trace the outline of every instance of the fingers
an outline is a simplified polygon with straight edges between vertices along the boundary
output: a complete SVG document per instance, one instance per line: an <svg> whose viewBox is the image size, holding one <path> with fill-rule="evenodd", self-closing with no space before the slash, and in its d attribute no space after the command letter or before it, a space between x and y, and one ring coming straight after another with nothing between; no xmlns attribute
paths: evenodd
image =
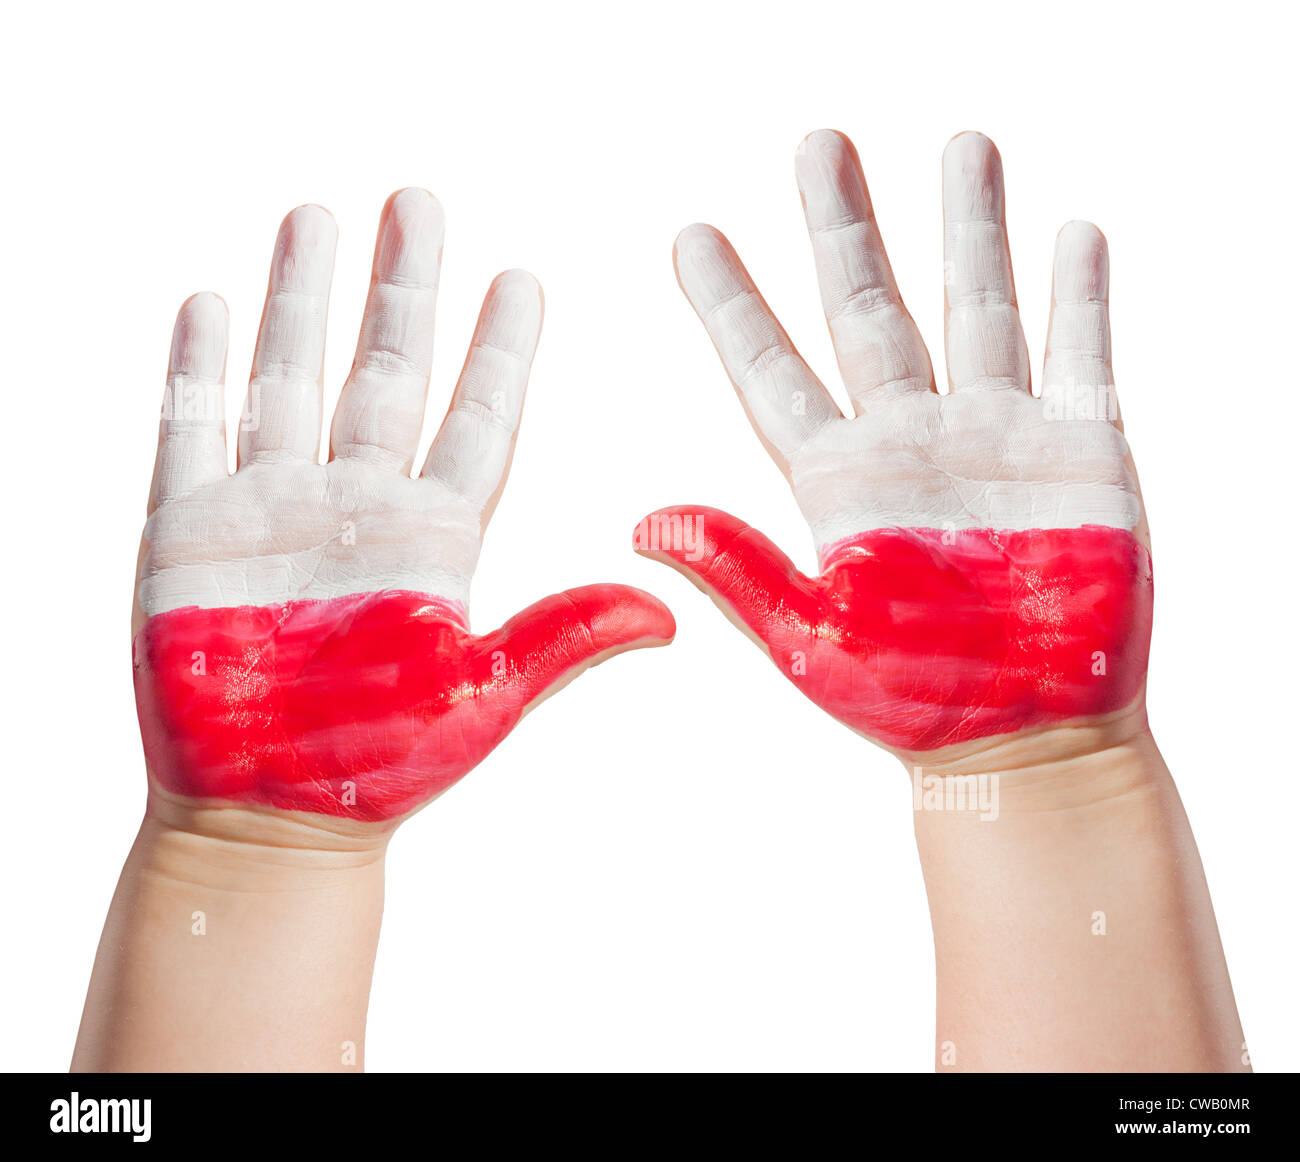
<svg viewBox="0 0 1300 1162"><path fill-rule="evenodd" d="M648 593L624 585L602 584L573 589L547 597L519 613L498 630L477 640L486 675L482 681L482 694L489 698L495 693L512 701L519 712L525 712L592 666L627 650L669 644L675 633L675 621L666 606Z"/></svg>
<svg viewBox="0 0 1300 1162"><path fill-rule="evenodd" d="M331 448L333 457L361 459L404 473L410 472L421 429L432 359L435 309L444 232L444 214L438 201L429 192L409 187L390 196L381 216L369 290L354 363L336 408L331 431Z"/></svg>
<svg viewBox="0 0 1300 1162"><path fill-rule="evenodd" d="M803 575L783 552L763 534L731 515L711 507L678 506L653 512L638 524L633 544L639 554L662 561L686 575L720 607L731 620L771 654L785 638L816 619L819 602L815 580Z"/></svg>
<svg viewBox="0 0 1300 1162"><path fill-rule="evenodd" d="M1089 222L1074 221L1063 227L1056 240L1053 271L1052 300L1041 397L1047 416L1058 419L1098 419L1114 422L1119 419L1114 387L1108 307L1109 265L1107 243L1101 232Z"/></svg>
<svg viewBox="0 0 1300 1162"><path fill-rule="evenodd" d="M994 144L980 133L962 133L950 141L943 155L943 188L945 259L945 334L950 388L954 391L997 388L1029 389L1030 377L1027 350L1018 314L1006 228L1003 174L1000 157Z"/></svg>
<svg viewBox="0 0 1300 1162"><path fill-rule="evenodd" d="M529 374L539 337L543 313L542 291L536 280L526 272L512 269L496 277L484 301L471 346L447 414L428 455L421 475L441 482L480 511L485 525L505 484Z"/></svg>
<svg viewBox="0 0 1300 1162"><path fill-rule="evenodd" d="M796 152L796 175L802 198L825 312L842 376L858 413L864 409L871 393L933 390L932 364L918 329L902 302L875 218L857 152L848 138L834 131L821 130L807 137Z"/></svg>
<svg viewBox="0 0 1300 1162"><path fill-rule="evenodd" d="M149 510L228 474L224 418L224 381L228 339L228 311L222 298L207 292L192 296L180 307L174 327Z"/></svg>
<svg viewBox="0 0 1300 1162"><path fill-rule="evenodd" d="M297 208L284 219L277 238L245 410L240 426L239 457L241 464L261 460L315 460L319 452L322 412L322 375L328 302L338 232L331 214L319 206L309 205Z"/></svg>
<svg viewBox="0 0 1300 1162"><path fill-rule="evenodd" d="M793 453L827 424L842 417L836 404L796 351L726 238L710 226L693 224L678 236L673 255L679 283L704 325L761 439L784 469Z"/></svg>

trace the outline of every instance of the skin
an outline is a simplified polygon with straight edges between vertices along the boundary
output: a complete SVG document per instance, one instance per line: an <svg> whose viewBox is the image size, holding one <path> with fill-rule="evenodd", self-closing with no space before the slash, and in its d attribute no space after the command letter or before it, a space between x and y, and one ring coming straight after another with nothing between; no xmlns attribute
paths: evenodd
<svg viewBox="0 0 1300 1162"><path fill-rule="evenodd" d="M73 1070L359 1070L364 1064L365 1015L382 912L384 853L396 826L473 767L530 709L594 664L625 650L667 644L675 631L670 612L652 596L626 586L596 585L547 597L481 638L468 631L468 593L482 535L505 482L543 312L540 286L522 270L499 275L488 292L449 411L417 477L411 476L428 387L443 230L443 211L430 193L407 188L384 206L356 358L333 417L328 462L320 463L324 342L336 229L326 210L304 205L287 216L279 231L239 440L239 469L228 473L222 397L227 329L225 303L209 293L191 297L177 316L133 617L136 689L150 781L146 814L112 902L91 977Z"/></svg>
<svg viewBox="0 0 1300 1162"><path fill-rule="evenodd" d="M1058 241L1053 317L1041 399L1032 398L1003 225L1000 164L990 142L963 134L945 156L950 394L935 393L929 358L896 293L853 148L838 134L814 134L797 164L828 316L857 418L846 421L791 346L724 238L702 226L678 240L678 276L710 331L762 439L790 478L829 567L835 550L880 530L1066 530L1096 524L1149 544L1128 448L1107 410L1078 416L1075 384L1111 385L1104 242L1094 228L1072 223ZM333 222L312 206L291 214L280 235L247 412L258 420L240 435L241 472L225 476L224 432L208 415L164 419L137 594L136 629L164 614L408 590L443 600L458 620L481 531L504 479L528 359L536 338L525 275L490 293L479 334L507 319L505 336L476 344L418 491L408 486L427 367L426 345L441 221L419 192L403 191L386 208L359 357L335 418L330 463L318 465L320 368ZM996 778L1000 805L994 825L972 810L916 811L916 830L932 906L938 971L937 1066L942 1069L1234 1069L1247 1061L1203 875L1172 781L1150 736L1141 694L1122 709L1009 734L975 731L976 741L932 750L891 749L941 791L971 777ZM74 1060L77 1069L360 1069L366 1006L382 901L383 852L395 824L180 795L151 777L149 808L109 913ZM746 616L761 588L750 570L784 560L751 529L742 533L754 552L724 562L671 544L639 547L686 572L767 649L771 644ZM220 384L225 348L225 308L198 295L179 317L168 387ZM665 611L627 593L612 606L629 619L623 642L559 669L543 695L613 651L667 641ZM347 522L372 534L358 553L336 534Z"/></svg>
<svg viewBox="0 0 1300 1162"><path fill-rule="evenodd" d="M794 347L725 237L711 226L690 226L678 237L674 258L681 287L702 321L761 440L789 480L814 535L823 572L807 578L760 532L717 510L687 504L651 514L637 527L637 550L685 573L816 703L901 759L913 779L916 834L931 906L937 966L936 1067L941 1070L1243 1070L1249 1064L1204 875L1174 784L1151 735L1145 712L1145 673L1150 631L1150 541L1133 462L1113 400L1106 240L1090 223L1068 223L1057 239L1051 316L1041 390L1033 395L1007 240L1001 159L991 141L973 132L953 138L943 156L947 393L938 393L929 356L894 281L856 151L844 135L820 130L800 145L796 169L828 324L854 415L846 418ZM1088 571L1025 553L1032 545L1092 546ZM1106 664L1088 669L1101 640Z"/></svg>

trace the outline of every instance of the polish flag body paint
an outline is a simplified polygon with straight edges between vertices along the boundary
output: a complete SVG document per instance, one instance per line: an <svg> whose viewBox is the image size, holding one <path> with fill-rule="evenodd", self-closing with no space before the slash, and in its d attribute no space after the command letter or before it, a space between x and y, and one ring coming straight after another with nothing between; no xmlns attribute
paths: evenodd
<svg viewBox="0 0 1300 1162"><path fill-rule="evenodd" d="M714 509L678 508L655 513L638 527L637 548L669 561L715 595L768 649L774 661L803 693L842 722L889 747L914 752L1123 709L1138 696L1145 678L1152 618L1152 576L1149 554L1129 531L1105 526L1022 530L889 528L860 533L823 548L821 576L805 577L771 541L736 518Z"/></svg>
<svg viewBox="0 0 1300 1162"><path fill-rule="evenodd" d="M524 611L495 632L478 638L468 631L461 608L437 597L401 590L228 608L180 607L150 616L133 643L137 705L149 770L163 788L177 794L369 820L388 820L412 810L459 780L503 739L527 709L558 683L610 652L669 641L675 631L669 611L648 595L623 586L595 585L552 596Z"/></svg>

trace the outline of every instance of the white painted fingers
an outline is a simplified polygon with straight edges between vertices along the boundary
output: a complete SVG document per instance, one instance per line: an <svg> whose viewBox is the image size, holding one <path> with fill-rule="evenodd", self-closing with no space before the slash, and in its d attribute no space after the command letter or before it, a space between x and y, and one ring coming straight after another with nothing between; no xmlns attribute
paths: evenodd
<svg viewBox="0 0 1300 1162"><path fill-rule="evenodd" d="M330 213L318 206L308 205L297 208L283 220L276 243L239 441L240 464L263 461L316 461L319 452L322 418L322 374L328 305L338 230Z"/></svg>
<svg viewBox="0 0 1300 1162"><path fill-rule="evenodd" d="M181 306L174 325L153 481L150 494L149 510L228 474L224 416L224 379L228 340L228 313L224 301L217 295L205 292L193 296Z"/></svg>
<svg viewBox="0 0 1300 1162"><path fill-rule="evenodd" d="M448 411L425 462L421 476L437 480L481 512L485 526L505 484L531 366L539 338L543 312L542 290L533 276L519 269L498 274L485 298L471 345Z"/></svg>
<svg viewBox="0 0 1300 1162"><path fill-rule="evenodd" d="M918 328L903 305L879 230L857 152L847 137L832 130L820 130L807 137L796 152L796 175L803 203L823 304L841 374L859 415L874 393L933 390L933 375L930 358Z"/></svg>
<svg viewBox="0 0 1300 1162"><path fill-rule="evenodd" d="M1109 263L1106 239L1093 224L1076 220L1063 227L1057 237L1053 265L1052 300L1042 386L1042 401L1046 414L1056 419L1095 419L1117 423L1119 417L1111 359L1111 342L1108 305Z"/></svg>
<svg viewBox="0 0 1300 1162"><path fill-rule="evenodd" d="M944 253L945 257L945 338L951 391L1006 388L1029 390L1030 376L1027 349L1019 318L1005 220L1005 202L1002 163L995 145L980 133L962 133L949 142L943 156Z"/></svg>
<svg viewBox="0 0 1300 1162"><path fill-rule="evenodd" d="M444 230L444 213L436 198L426 191L410 187L392 195L383 209L376 243L371 282L353 366L334 413L330 447L335 458L360 459L408 475L414 458L424 413L433 352L435 312Z"/></svg>
<svg viewBox="0 0 1300 1162"><path fill-rule="evenodd" d="M726 238L711 226L697 224L684 229L675 243L674 260L680 286L700 318L746 408L755 429L783 469L792 455L818 431L842 416L831 396L799 355Z"/></svg>

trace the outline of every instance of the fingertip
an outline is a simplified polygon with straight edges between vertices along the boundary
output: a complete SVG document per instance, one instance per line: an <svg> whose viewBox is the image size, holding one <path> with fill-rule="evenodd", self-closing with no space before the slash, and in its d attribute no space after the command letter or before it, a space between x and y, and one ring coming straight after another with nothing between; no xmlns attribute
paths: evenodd
<svg viewBox="0 0 1300 1162"><path fill-rule="evenodd" d="M1001 172L1000 153L992 140L981 132L972 130L959 133L953 136L946 145L943 154L943 168L946 176L989 181L994 180Z"/></svg>
<svg viewBox="0 0 1300 1162"><path fill-rule="evenodd" d="M649 540L645 533L652 522L662 510L658 510L641 518L637 523L631 534L633 552L643 556L649 554Z"/></svg>
<svg viewBox="0 0 1300 1162"><path fill-rule="evenodd" d="M968 159L980 159L998 155L998 149L990 137L978 130L965 130L953 135L945 145L944 154L945 159L956 161Z"/></svg>
<svg viewBox="0 0 1300 1162"><path fill-rule="evenodd" d="M337 224L331 212L321 205L313 203L306 203L296 207L285 216L281 225L281 233L308 246L337 239Z"/></svg>
<svg viewBox="0 0 1300 1162"><path fill-rule="evenodd" d="M337 225L329 211L316 204L307 204L295 208L283 219L277 238L271 276L272 290L300 290L310 294L322 295L327 293L332 274L338 235Z"/></svg>
<svg viewBox="0 0 1300 1162"><path fill-rule="evenodd" d="M655 646L667 645L675 638L676 630L675 618L667 605L652 594L635 587L621 587L623 591L620 600L624 607L622 612L625 622L623 627L629 635L626 640L630 643L642 643Z"/></svg>
<svg viewBox="0 0 1300 1162"><path fill-rule="evenodd" d="M397 285L409 290L437 292L444 233L444 220L441 205L431 193L417 187L408 187L391 194L381 213L372 276L373 281L387 285Z"/></svg>
<svg viewBox="0 0 1300 1162"><path fill-rule="evenodd" d="M1000 218L1002 213L1003 193L1002 165L999 151L991 139L977 131L965 131L954 136L945 147L942 163L944 204L945 214L953 220Z"/></svg>
<svg viewBox="0 0 1300 1162"><path fill-rule="evenodd" d="M857 155L856 149L849 137L841 131L825 128L815 130L804 138L796 149L796 172L805 167L801 163L841 164L856 161Z"/></svg>
<svg viewBox="0 0 1300 1162"><path fill-rule="evenodd" d="M719 509L698 505L676 505L659 509L643 517L633 531L633 549L640 555L660 560L671 560L695 565L705 559L718 544L748 528L743 521Z"/></svg>
<svg viewBox="0 0 1300 1162"><path fill-rule="evenodd" d="M1058 233L1055 245L1053 267L1054 296L1057 300L1104 299L1108 292L1109 270L1108 247L1104 234L1091 222L1074 220L1065 224Z"/></svg>
<svg viewBox="0 0 1300 1162"><path fill-rule="evenodd" d="M1071 220L1063 225L1057 234L1057 246L1072 246L1084 249L1105 249L1107 245L1105 236L1095 224L1085 220Z"/></svg>
<svg viewBox="0 0 1300 1162"><path fill-rule="evenodd" d="M707 311L714 303L749 288L751 284L743 266L727 238L713 226L697 222L683 230L678 236L674 249L674 266L679 285L698 312Z"/></svg>
<svg viewBox="0 0 1300 1162"><path fill-rule="evenodd" d="M418 187L406 187L393 193L386 202L381 218L385 228L403 235L426 240L441 246L445 225L445 213L439 200L428 190Z"/></svg>
<svg viewBox="0 0 1300 1162"><path fill-rule="evenodd" d="M511 268L498 273L491 284L493 291L497 293L539 299L543 297L540 282L533 274L521 268Z"/></svg>
<svg viewBox="0 0 1300 1162"><path fill-rule="evenodd" d="M728 245L726 238L718 229L707 223L697 222L687 226L679 232L674 242L674 258L680 261L683 256L697 253L703 250L714 250Z"/></svg>
<svg viewBox="0 0 1300 1162"><path fill-rule="evenodd" d="M658 538L653 534L662 522L670 522L675 516L679 521L686 516L695 514L696 509L692 506L681 505L663 507L647 514L638 521L632 533L633 550L640 555L650 555L659 551Z"/></svg>
<svg viewBox="0 0 1300 1162"><path fill-rule="evenodd" d="M438 198L430 191L422 187L412 186L398 189L391 194L384 205L387 209L407 215L416 213L439 217L444 217L444 210Z"/></svg>
<svg viewBox="0 0 1300 1162"><path fill-rule="evenodd" d="M507 329L512 334L527 333L531 342L535 342L541 327L544 310L544 297L540 283L529 271L513 268L499 273L492 281L485 299L485 309L494 317L494 327Z"/></svg>
<svg viewBox="0 0 1300 1162"><path fill-rule="evenodd" d="M228 319L228 305L222 296L212 291L200 291L189 296L182 304L178 312L178 316L184 315L209 319Z"/></svg>
<svg viewBox="0 0 1300 1162"><path fill-rule="evenodd" d="M807 136L796 153L795 174L809 230L815 232L863 220L871 214L870 200L860 160L851 140L838 130L822 129Z"/></svg>
<svg viewBox="0 0 1300 1162"><path fill-rule="evenodd" d="M219 295L204 290L187 298L178 311L174 326L169 362L169 373L214 380L220 379L224 372L228 341L229 319L227 304Z"/></svg>
<svg viewBox="0 0 1300 1162"><path fill-rule="evenodd" d="M498 274L493 283L494 290L500 287L500 292L518 298L533 326L539 333L544 320L546 303L544 290L538 279L530 272L521 268L512 268Z"/></svg>

